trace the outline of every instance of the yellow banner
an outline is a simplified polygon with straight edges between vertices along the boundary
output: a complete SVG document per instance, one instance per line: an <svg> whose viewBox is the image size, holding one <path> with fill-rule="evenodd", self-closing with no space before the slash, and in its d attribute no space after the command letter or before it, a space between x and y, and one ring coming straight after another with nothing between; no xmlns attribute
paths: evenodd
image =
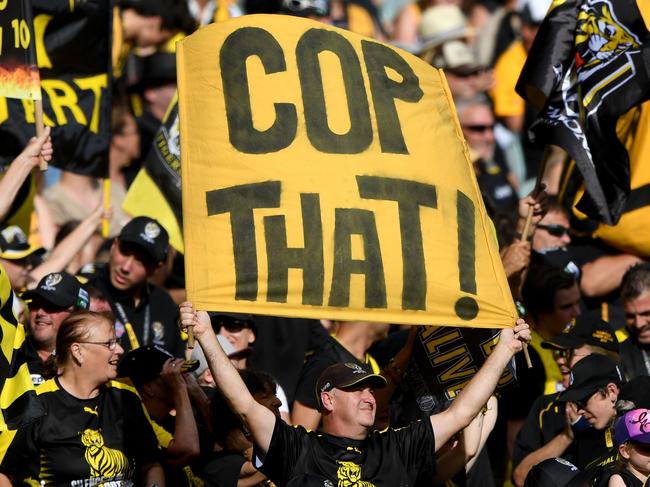
<svg viewBox="0 0 650 487"><path fill-rule="evenodd" d="M250 15L206 27L178 43L178 68L187 295L198 308L284 316L481 327L511 327L516 315L491 226L485 211L443 73L413 56L371 39L306 19L284 16Z"/></svg>

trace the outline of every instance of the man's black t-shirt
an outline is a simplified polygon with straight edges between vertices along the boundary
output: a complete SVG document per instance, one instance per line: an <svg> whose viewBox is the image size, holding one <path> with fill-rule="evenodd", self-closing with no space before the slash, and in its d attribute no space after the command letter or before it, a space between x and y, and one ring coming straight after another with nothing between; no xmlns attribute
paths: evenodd
<svg viewBox="0 0 650 487"><path fill-rule="evenodd" d="M147 283L144 287L140 301L136 307L133 297L113 287L110 280L108 267L104 266L96 269L94 276L90 279L89 284L98 288L104 293L109 301L116 320L115 327L116 333L125 352L131 350L131 344L125 326L127 321L131 323L140 346L147 345L158 345L177 357L182 357L185 349L178 324L179 320L179 309L169 294L165 290Z"/></svg>
<svg viewBox="0 0 650 487"><path fill-rule="evenodd" d="M57 379L50 379L37 388L37 393L46 411L45 415L36 421L13 432L7 432L0 435L0 451L7 448L0 468L1 472L22 479L30 478L52 486L75 485L104 485L127 486L132 485L138 468L145 464L159 460L159 452L155 435L140 399L133 388L112 380L105 386L97 397L84 400L74 397L61 388Z"/></svg>
<svg viewBox="0 0 650 487"><path fill-rule="evenodd" d="M293 428L277 418L269 449L259 470L276 484L289 487L304 486L316 487L331 486L401 487L414 486L418 477L433 476L435 465L435 440L430 421L426 420L413 423L405 428L395 429L390 428L382 432L373 432L364 440L356 440L308 431L299 426Z"/></svg>
<svg viewBox="0 0 650 487"><path fill-rule="evenodd" d="M219 453L201 470L201 477L207 487L237 487L240 476L242 466L247 462L243 455L234 453Z"/></svg>

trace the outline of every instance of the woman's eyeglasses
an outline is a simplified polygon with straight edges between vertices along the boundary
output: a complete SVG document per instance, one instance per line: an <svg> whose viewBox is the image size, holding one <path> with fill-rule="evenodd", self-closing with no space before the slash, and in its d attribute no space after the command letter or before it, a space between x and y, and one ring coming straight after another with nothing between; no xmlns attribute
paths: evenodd
<svg viewBox="0 0 650 487"><path fill-rule="evenodd" d="M110 350L115 350L116 347L118 343L118 339L112 339L110 340L105 342L89 341L79 341L78 343L90 344L101 345L109 349Z"/></svg>
<svg viewBox="0 0 650 487"><path fill-rule="evenodd" d="M537 227L547 231L550 235L557 237L562 237L569 234L570 230L569 228L558 224L552 224L546 225L542 224L538 224Z"/></svg>

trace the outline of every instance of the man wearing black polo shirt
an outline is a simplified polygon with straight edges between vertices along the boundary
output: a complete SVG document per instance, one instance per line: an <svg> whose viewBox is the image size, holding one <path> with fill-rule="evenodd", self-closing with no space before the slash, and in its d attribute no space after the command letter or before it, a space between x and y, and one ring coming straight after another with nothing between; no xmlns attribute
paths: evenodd
<svg viewBox="0 0 650 487"><path fill-rule="evenodd" d="M35 386L44 382L45 363L49 360L55 350L57 332L62 321L66 318L75 310L84 310L89 308L89 295L83 287L75 277L65 272L49 273L41 279L36 288L23 294L23 299L27 301L30 312L29 325L29 333L26 339L25 349L27 365L31 375L32 381Z"/></svg>
<svg viewBox="0 0 650 487"><path fill-rule="evenodd" d="M183 328L191 326L204 352L216 384L233 410L248 426L255 444L257 458L263 462L258 469L277 485L298 486L371 485L413 486L418 478L430 478L435 466L434 453L455 434L469 424L487 402L503 371L515 353L522 349L522 343L530 340L529 326L519 319L516 327L502 330L497 346L482 367L445 412L430 416L430 421L420 421L400 429L389 428L382 432L372 431L376 410L376 403L373 393L375 388L385 386L385 378L369 373L355 364L336 364L325 370L319 380L317 394L323 414L323 435L308 431L301 427L291 427L278 418L268 409L255 401L218 343L206 312L195 310L190 302L181 304L181 318Z"/></svg>
<svg viewBox="0 0 650 487"><path fill-rule="evenodd" d="M116 333L123 348L127 351L143 345L156 345L165 349L175 356L181 356L184 349L178 326L178 309L170 296L165 290L148 283L148 280L166 259L169 248L169 238L165 229L155 220L148 217L140 216L130 221L122 230L111 246L109 263L104 267L98 268L94 277L90 281L91 285L100 289L108 299L116 319Z"/></svg>

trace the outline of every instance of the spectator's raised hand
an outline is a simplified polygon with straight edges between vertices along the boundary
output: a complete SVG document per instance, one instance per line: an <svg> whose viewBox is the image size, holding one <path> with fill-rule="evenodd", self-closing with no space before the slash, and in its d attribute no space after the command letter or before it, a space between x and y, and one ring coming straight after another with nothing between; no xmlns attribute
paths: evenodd
<svg viewBox="0 0 650 487"><path fill-rule="evenodd" d="M40 162L39 157L42 157L45 161L49 161L52 159L53 149L50 133L51 132L50 127L45 127L44 133L39 137L32 137L23 151L19 154L18 158L21 159L33 167L39 166Z"/></svg>
<svg viewBox="0 0 650 487"><path fill-rule="evenodd" d="M186 383L181 373L181 369L184 362L184 359L170 358L164 364L160 375L163 381L172 391L184 388L186 388Z"/></svg>
<svg viewBox="0 0 650 487"><path fill-rule="evenodd" d="M524 343L529 343L531 339L531 334L529 325L522 319L518 319L514 328L506 328L501 331L499 340L495 350L498 349L506 349L513 355L521 351L523 348Z"/></svg>
<svg viewBox="0 0 650 487"><path fill-rule="evenodd" d="M180 304L180 310L181 328L185 333L189 327L193 327L194 335L198 340L205 334L209 332L213 332L209 316L206 311L199 311L195 310L192 303L187 301Z"/></svg>
<svg viewBox="0 0 650 487"><path fill-rule="evenodd" d="M529 231L529 236L536 226L546 214L548 201L548 195L546 192L546 184L542 183L531 194L519 200L519 220L517 223L517 232L523 232L525 223L528 216L528 212L531 207L533 208L533 215ZM522 234L521 238L526 240L526 236Z"/></svg>

